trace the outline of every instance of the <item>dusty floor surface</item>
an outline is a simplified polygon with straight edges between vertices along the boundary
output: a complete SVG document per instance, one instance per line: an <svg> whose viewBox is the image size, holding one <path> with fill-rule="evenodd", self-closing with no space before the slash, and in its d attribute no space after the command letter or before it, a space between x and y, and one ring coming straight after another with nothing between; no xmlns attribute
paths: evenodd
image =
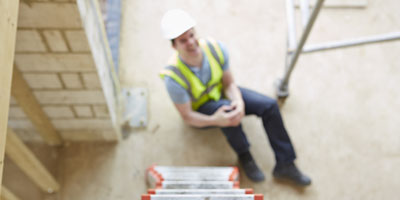
<svg viewBox="0 0 400 200"><path fill-rule="evenodd" d="M237 165L237 158L218 129L200 130L191 128L184 124L170 100L163 84L158 75L172 51L169 42L162 39L159 26L162 13L171 8L182 8L191 13L198 21L197 29L200 36L211 36L225 43L230 53L231 68L238 84L274 97L273 82L283 74L286 39L285 1L237 1L221 0L217 1L173 0L164 1L146 0L124 0L121 40L120 77L124 87L143 87L149 90L149 126L145 129L132 131L129 137L117 144L72 144L58 151L58 168L54 171L63 188L58 194L46 197L64 200L89 200L112 199L125 200L138 199L147 189L144 176L146 168L155 163L162 165L204 165L216 166ZM297 165L313 178L312 186L302 189L274 181L271 174L274 164L274 159L260 120L251 116L243 119L243 126L252 145L251 151L267 177L264 182L255 184L241 175L241 187L253 187L257 193L263 193L266 199L397 199L400 186L400 139L399 132L400 88L400 41L302 55L294 72L290 84L290 96L281 111L286 125L298 154ZM399 0L377 1L370 0L367 9L323 9L309 38L308 44L398 31L400 26ZM5 181L10 180L5 173Z"/></svg>

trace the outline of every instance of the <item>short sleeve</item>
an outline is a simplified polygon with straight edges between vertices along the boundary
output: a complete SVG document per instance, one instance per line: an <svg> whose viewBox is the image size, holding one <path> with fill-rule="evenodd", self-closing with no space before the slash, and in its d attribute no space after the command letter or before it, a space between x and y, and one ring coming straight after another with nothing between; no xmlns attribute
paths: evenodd
<svg viewBox="0 0 400 200"><path fill-rule="evenodd" d="M186 103L190 101L190 97L188 93L185 88L184 88L175 81L175 80L168 76L165 76L164 79L165 84L170 97L175 104L182 104Z"/></svg>
<svg viewBox="0 0 400 200"><path fill-rule="evenodd" d="M223 71L227 71L225 70L229 69L229 55L227 50L224 44L218 41L219 42L217 42L220 47L224 57L224 61L225 61L222 67Z"/></svg>

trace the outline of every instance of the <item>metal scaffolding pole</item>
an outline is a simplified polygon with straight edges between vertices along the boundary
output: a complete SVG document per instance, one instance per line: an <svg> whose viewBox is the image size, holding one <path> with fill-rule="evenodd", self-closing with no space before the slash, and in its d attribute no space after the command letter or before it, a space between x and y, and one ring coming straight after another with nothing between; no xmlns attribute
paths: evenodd
<svg viewBox="0 0 400 200"><path fill-rule="evenodd" d="M293 54L292 50L293 52L295 50L297 45L296 34L295 15L295 9L293 0L286 0L286 12L287 26L288 24L287 31L287 49L288 47L289 51L287 51L285 62L285 66L287 67Z"/></svg>
<svg viewBox="0 0 400 200"><path fill-rule="evenodd" d="M313 9L313 10L309 20L308 21L305 29L302 34L299 45L297 46L293 56L290 56L289 62L287 67L283 78L277 81L276 86L276 92L278 97L281 98L285 98L289 95L288 88L288 81L300 54L306 41L314 23L323 4L324 0L319 0ZM289 2L289 0L286 1Z"/></svg>
<svg viewBox="0 0 400 200"><path fill-rule="evenodd" d="M361 38L349 40L332 42L325 43L312 45L308 45L304 47L302 53L308 53L320 51L333 49L340 48L349 47L374 43L391 41L400 39L400 32L394 32L392 33L391 33Z"/></svg>
<svg viewBox="0 0 400 200"><path fill-rule="evenodd" d="M309 17L309 1L307 0L300 0L300 6L302 19L302 23L303 27L306 27Z"/></svg>
<svg viewBox="0 0 400 200"><path fill-rule="evenodd" d="M291 50L295 50L297 45L296 36L295 17L295 10L293 0L286 0L286 12L287 16L288 34L288 48Z"/></svg>

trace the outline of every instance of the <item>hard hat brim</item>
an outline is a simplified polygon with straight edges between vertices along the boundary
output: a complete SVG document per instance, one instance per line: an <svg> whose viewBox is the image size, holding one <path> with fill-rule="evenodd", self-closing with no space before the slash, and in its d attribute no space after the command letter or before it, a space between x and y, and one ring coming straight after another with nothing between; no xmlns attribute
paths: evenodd
<svg viewBox="0 0 400 200"><path fill-rule="evenodd" d="M176 29L175 31L167 33L164 33L164 38L167 39L174 39L178 37L195 26L197 24L194 21L190 24L186 24L188 25L184 27L180 27L180 29Z"/></svg>
<svg viewBox="0 0 400 200"><path fill-rule="evenodd" d="M167 12L164 16L161 22L161 27L163 35L164 38L169 39L174 39L178 37L196 25L196 21L187 13L182 10L176 9Z"/></svg>

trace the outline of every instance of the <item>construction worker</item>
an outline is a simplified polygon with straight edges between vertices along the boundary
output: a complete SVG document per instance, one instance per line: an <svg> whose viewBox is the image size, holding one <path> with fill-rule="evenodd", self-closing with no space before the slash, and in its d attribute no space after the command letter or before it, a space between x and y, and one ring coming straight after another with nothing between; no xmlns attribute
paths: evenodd
<svg viewBox="0 0 400 200"><path fill-rule="evenodd" d="M219 127L226 137L229 143L238 155L239 161L248 177L255 182L263 181L266 177L256 164L249 150L249 143L241 125L242 118L246 115L256 115L262 119L264 127L275 155L276 163L273 172L274 177L280 179L286 179L303 186L311 185L311 179L302 173L294 163L296 156L293 146L284 126L276 100L251 90L239 87L235 84L232 73L229 69L229 63L227 50L222 44L211 39L197 39L194 27L197 23L187 12L177 9L166 12L162 19L161 26L164 37L172 42L172 47L177 51L161 74L169 94L177 109L185 122L193 127Z"/></svg>

